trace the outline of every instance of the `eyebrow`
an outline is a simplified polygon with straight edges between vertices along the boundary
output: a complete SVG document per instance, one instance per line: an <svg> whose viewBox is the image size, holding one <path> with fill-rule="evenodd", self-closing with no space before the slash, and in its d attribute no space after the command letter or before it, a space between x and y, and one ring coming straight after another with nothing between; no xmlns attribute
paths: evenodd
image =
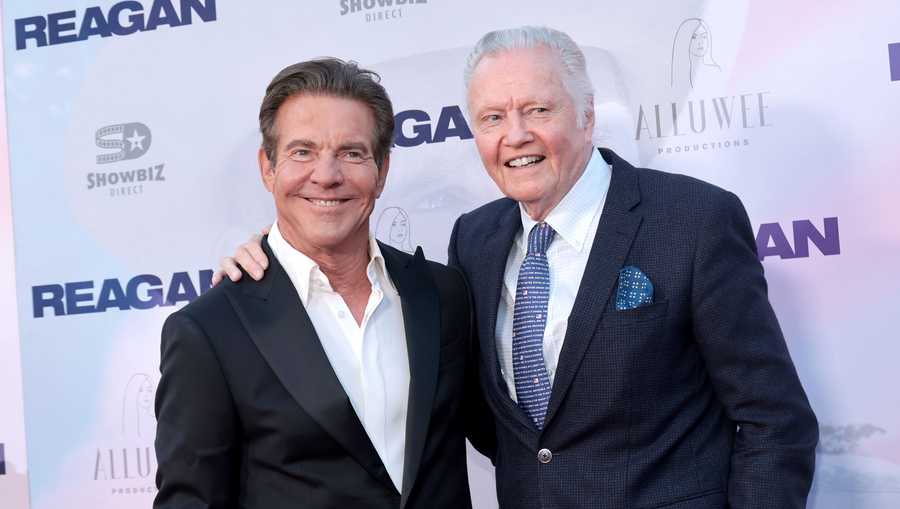
<svg viewBox="0 0 900 509"><path fill-rule="evenodd" d="M367 154L370 152L369 147L365 143L361 142L348 142L340 145L338 148L339 151L356 150L360 151Z"/></svg>
<svg viewBox="0 0 900 509"><path fill-rule="evenodd" d="M317 146L315 142L307 139L294 139L285 146L285 150L289 150L298 147L310 148L314 148Z"/></svg>

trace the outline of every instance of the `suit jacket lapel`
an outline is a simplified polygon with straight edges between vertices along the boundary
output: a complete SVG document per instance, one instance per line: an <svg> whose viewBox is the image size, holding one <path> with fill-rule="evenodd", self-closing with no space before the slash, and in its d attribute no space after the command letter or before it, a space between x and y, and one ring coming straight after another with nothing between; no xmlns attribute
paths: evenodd
<svg viewBox="0 0 900 509"><path fill-rule="evenodd" d="M266 240L262 246L271 264L260 282L247 281L243 285L230 287L229 297L238 315L257 347L280 381L300 406L375 478L394 489L393 484L330 363L313 326L288 276L273 254Z"/></svg>
<svg viewBox="0 0 900 509"><path fill-rule="evenodd" d="M418 473L430 423L438 377L440 338L440 313L438 296L421 248L417 249L414 256L405 260L394 249L379 243L390 276L400 295L409 360L410 380L407 415L405 451L401 499L401 508L405 506L416 479Z"/></svg>
<svg viewBox="0 0 900 509"><path fill-rule="evenodd" d="M490 383L489 392L502 407L528 429L534 426L523 410L509 397L507 385L500 373L500 363L496 348L496 327L504 282L506 264L510 250L514 248L513 244L516 234L521 228L520 210L516 203L511 201L512 205L499 216L496 230L488 236L483 246L481 260L485 260L477 278L472 285L473 290L483 292L479 301L485 303L478 309L487 319L477 321L479 325L478 335Z"/></svg>
<svg viewBox="0 0 900 509"><path fill-rule="evenodd" d="M631 210L640 202L640 192L635 168L608 150L600 149L601 154L608 163L612 164L612 179L593 244L568 322L567 330L559 360L545 422L545 430L557 411L579 367L586 350L595 332L636 234L642 219L640 214Z"/></svg>

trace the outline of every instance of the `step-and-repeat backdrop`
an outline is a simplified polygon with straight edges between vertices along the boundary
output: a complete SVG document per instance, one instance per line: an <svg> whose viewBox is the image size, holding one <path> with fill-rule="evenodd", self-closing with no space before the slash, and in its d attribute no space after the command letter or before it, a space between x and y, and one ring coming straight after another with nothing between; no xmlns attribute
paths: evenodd
<svg viewBox="0 0 900 509"><path fill-rule="evenodd" d="M165 316L207 290L216 260L273 219L272 201L260 183L256 163L258 106L269 79L286 64L326 54L353 59L380 72L394 102L398 129L389 184L373 215L372 228L380 239L408 251L421 244L432 259L444 260L449 229L457 215L499 195L481 168L468 124L461 73L467 50L488 29L540 23L564 30L583 46L597 91L597 144L611 147L636 164L693 175L737 192L751 214L773 301L800 374L822 426L812 508L900 508L900 397L897 390L900 228L900 156L895 125L900 111L900 8L895 0L844 2L751 0L607 1L344 0L247 2L235 0L47 0L4 2L2 17L9 164L0 173L2 335L0 357L0 503L5 509L148 508L154 495L153 400L158 379L159 331ZM471 478L478 508L496 507L490 465L472 452Z"/></svg>

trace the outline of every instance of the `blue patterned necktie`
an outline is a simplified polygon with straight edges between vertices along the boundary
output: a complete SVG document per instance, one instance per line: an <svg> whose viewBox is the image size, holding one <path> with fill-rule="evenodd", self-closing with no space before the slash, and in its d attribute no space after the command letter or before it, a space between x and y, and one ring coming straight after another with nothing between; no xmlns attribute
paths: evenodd
<svg viewBox="0 0 900 509"><path fill-rule="evenodd" d="M528 249L519 271L514 305L512 353L516 393L519 406L523 409L539 430L543 428L544 420L551 393L551 388L543 354L543 337L546 324L550 286L550 275L546 252L555 235L555 231L548 225L542 222L534 226L528 236Z"/></svg>

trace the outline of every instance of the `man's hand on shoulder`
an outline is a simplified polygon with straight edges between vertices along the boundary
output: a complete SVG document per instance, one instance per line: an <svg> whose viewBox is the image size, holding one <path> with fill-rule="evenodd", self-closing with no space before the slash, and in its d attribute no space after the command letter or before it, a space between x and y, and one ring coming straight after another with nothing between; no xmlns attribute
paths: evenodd
<svg viewBox="0 0 900 509"><path fill-rule="evenodd" d="M252 235L248 241L240 245L233 256L227 256L221 259L219 269L214 274L212 280L213 285L217 285L227 276L232 282L238 282L242 276L241 267L255 280L262 279L264 272L268 267L268 259L261 247L262 236L269 233L270 227L265 227L261 233Z"/></svg>

